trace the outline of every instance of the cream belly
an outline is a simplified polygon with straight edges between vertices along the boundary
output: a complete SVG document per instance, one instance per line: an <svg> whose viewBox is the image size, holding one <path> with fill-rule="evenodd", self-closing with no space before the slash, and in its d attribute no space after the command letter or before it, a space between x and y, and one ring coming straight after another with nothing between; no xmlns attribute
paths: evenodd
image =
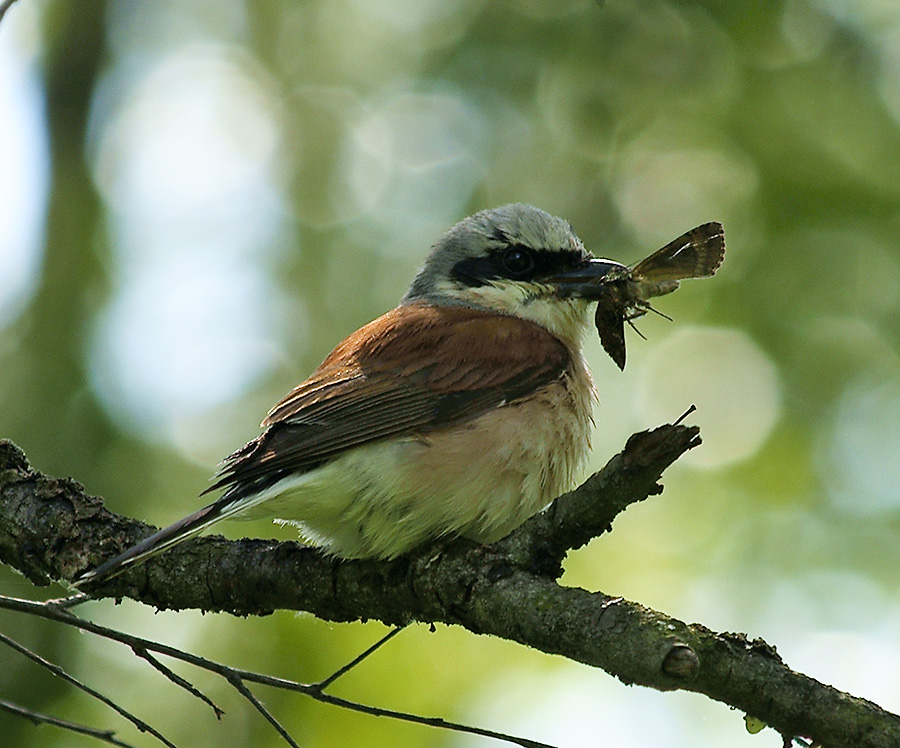
<svg viewBox="0 0 900 748"><path fill-rule="evenodd" d="M457 533L484 543L501 538L574 484L590 448L594 393L590 375L581 357L574 353L568 373L533 396L499 407L466 423L412 437L360 446L312 471L285 479L253 498L252 506L244 506L245 516L277 516L298 525L308 539L342 557L395 557L431 537Z"/></svg>

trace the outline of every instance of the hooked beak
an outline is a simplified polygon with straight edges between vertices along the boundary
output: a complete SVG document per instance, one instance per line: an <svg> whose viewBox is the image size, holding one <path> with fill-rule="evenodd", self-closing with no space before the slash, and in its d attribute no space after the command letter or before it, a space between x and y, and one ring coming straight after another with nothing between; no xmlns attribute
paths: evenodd
<svg viewBox="0 0 900 748"><path fill-rule="evenodd" d="M560 296L564 298L579 297L591 300L598 300L604 295L606 287L604 280L622 276L621 270L627 272L627 267L614 261L603 259L591 258L588 262L574 270L551 277L545 281L555 285Z"/></svg>

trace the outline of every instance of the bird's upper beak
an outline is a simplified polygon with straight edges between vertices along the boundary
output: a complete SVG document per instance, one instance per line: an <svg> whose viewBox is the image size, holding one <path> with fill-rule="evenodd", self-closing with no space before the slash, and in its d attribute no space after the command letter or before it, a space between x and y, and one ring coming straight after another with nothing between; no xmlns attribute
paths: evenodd
<svg viewBox="0 0 900 748"><path fill-rule="evenodd" d="M588 262L574 270L559 274L546 280L546 282L557 287L559 295L564 298L579 297L597 301L604 293L606 287L603 281L612 274L621 277L620 271L627 272L627 267L612 260L591 258Z"/></svg>

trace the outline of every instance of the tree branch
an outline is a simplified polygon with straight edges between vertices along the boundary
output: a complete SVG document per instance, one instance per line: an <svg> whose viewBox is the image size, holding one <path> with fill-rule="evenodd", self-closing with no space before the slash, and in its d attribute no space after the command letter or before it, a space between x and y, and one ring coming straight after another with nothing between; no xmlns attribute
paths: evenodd
<svg viewBox="0 0 900 748"><path fill-rule="evenodd" d="M96 597L128 597L162 608L196 608L242 615L267 613L277 608L304 610L331 621L378 619L392 625L429 621L459 624L474 632L492 634L603 669L624 681L664 690L684 689L698 692L754 715L786 736L808 735L827 747L884 748L900 746L900 718L789 669L769 644L737 634L717 634L698 624L689 625L631 602L557 584L566 552L607 531L616 515L630 504L660 492L659 477L680 455L700 443L696 427L668 425L634 435L602 471L500 542L486 548L461 539L436 543L390 562L368 561L341 562L298 544L259 540L230 541L217 537L192 540L89 590ZM147 525L107 512L99 499L87 496L75 481L49 478L32 470L21 452L9 442L0 442L0 560L20 570L37 585L74 577L152 532Z"/></svg>

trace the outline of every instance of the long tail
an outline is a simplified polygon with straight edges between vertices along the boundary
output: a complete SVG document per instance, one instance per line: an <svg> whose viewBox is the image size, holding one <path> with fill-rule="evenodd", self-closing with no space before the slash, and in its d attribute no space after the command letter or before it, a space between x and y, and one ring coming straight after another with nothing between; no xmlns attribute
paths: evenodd
<svg viewBox="0 0 900 748"><path fill-rule="evenodd" d="M150 536L122 553L80 576L73 584L77 588L87 583L110 578L120 573L130 566L143 561L198 534L211 525L246 509L249 503L246 498L236 498L227 494L214 502Z"/></svg>
<svg viewBox="0 0 900 748"><path fill-rule="evenodd" d="M155 533L116 557L87 572L73 582L75 588L87 583L110 578L120 573L127 567L140 562L196 535L214 523L243 512L251 507L263 502L278 492L277 483L294 468L258 470L258 463L265 463L269 456L266 447L273 435L281 432L280 428L270 427L266 432L246 444L226 459L215 483L204 491L201 495L224 488L225 492L215 501L171 525Z"/></svg>

